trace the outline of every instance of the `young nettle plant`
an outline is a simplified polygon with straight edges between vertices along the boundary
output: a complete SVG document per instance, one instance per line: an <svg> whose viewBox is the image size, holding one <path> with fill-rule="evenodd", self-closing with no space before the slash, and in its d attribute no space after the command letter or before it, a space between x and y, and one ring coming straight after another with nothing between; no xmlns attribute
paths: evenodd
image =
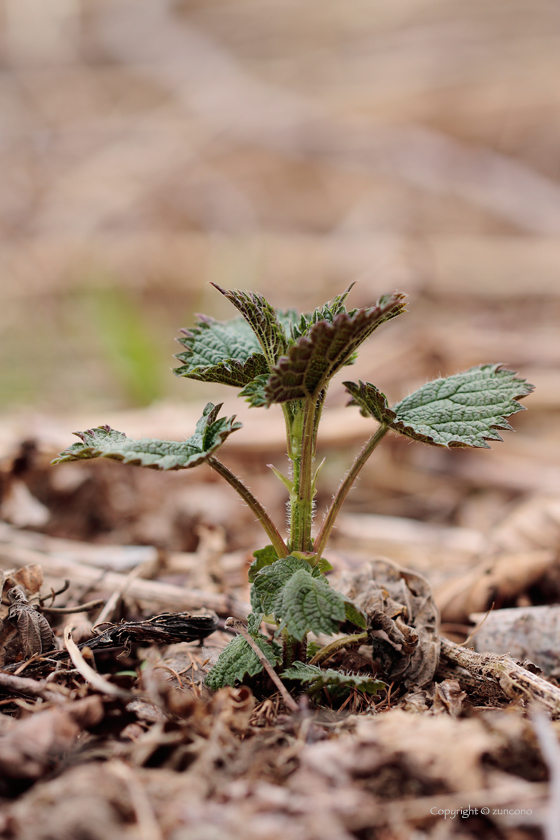
<svg viewBox="0 0 560 840"><path fill-rule="evenodd" d="M134 440L106 425L76 434L82 439L61 453L52 463L103 457L161 470L187 469L205 462L222 476L250 507L266 532L270 544L256 551L250 571L252 613L249 617L248 632L252 646L242 634L231 641L207 676L207 683L213 690L262 672L264 658L286 678L310 684L311 688L353 686L374 693L382 684L371 679L316 667L339 643L333 642L307 662L307 636L353 631L345 644L367 639L366 617L330 585L324 573L331 568L323 553L343 502L367 460L389 430L432 445L448 447L488 447L487 440L502 440L497 430L511 428L505 418L523 409L517 401L531 392L532 386L497 364L486 364L427 384L391 408L384 394L371 382L344 382L352 405L375 422L371 436L344 477L316 534L312 535L318 467L315 462L318 429L327 388L334 374L354 361L359 347L377 328L405 311L405 295L395 292L381 297L374 306L348 310L345 305L350 288L310 314L300 314L293 310L275 310L259 293L217 288L240 313L240 317L224 322L200 315L197 324L178 339L185 349L176 356L183 363L174 371L177 376L233 386L254 408L281 404L285 421L289 475L271 469L287 489L289 511L287 540L246 485L215 457L217 449L242 425L233 418L219 418L220 405L208 403L192 437L184 441ZM274 640L260 632L262 620L277 628Z"/></svg>

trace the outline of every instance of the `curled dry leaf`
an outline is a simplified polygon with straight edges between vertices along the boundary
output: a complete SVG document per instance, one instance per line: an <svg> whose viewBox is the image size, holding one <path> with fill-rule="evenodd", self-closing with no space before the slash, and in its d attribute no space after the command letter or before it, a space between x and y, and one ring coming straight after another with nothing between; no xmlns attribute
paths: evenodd
<svg viewBox="0 0 560 840"><path fill-rule="evenodd" d="M9 582L13 585L21 585L26 591L28 596L32 596L38 594L43 584L44 578L42 565L38 564L27 564L21 568L9 573Z"/></svg>
<svg viewBox="0 0 560 840"><path fill-rule="evenodd" d="M54 637L49 624L43 615L28 603L29 598L38 593L43 583L43 570L39 564L29 564L15 571L10 572L5 580L4 593L8 602L7 607L0 604L0 668L23 659L29 659L33 654L52 649L54 645Z"/></svg>
<svg viewBox="0 0 560 840"><path fill-rule="evenodd" d="M366 615L369 633L373 640L373 659L380 662L381 670L379 675L388 681L402 680L406 686L423 686L431 681L437 668L439 656L439 642L437 632L438 614L429 583L420 575L400 568L386 559L376 559L365 563L354 572L346 574L341 580L340 589Z"/></svg>
<svg viewBox="0 0 560 840"><path fill-rule="evenodd" d="M404 711L413 713L446 714L458 719L463 712L464 701L468 698L457 680L445 679L440 682L435 682L424 689L417 688L404 695L397 706Z"/></svg>
<svg viewBox="0 0 560 840"><path fill-rule="evenodd" d="M433 702L432 710L435 714L442 713L448 714L452 717L459 717L463 711L463 705L467 697L466 693L462 690L459 681L447 679L439 683L434 683Z"/></svg>
<svg viewBox="0 0 560 840"><path fill-rule="evenodd" d="M505 603L511 602L539 580L556 561L555 552L550 550L539 550L512 554L503 554L493 558L486 559L473 570L459 577L446 582L435 590L434 595L435 601L440 611L443 622L462 624L469 622L471 613L486 612L493 605L498 608Z"/></svg>
<svg viewBox="0 0 560 840"><path fill-rule="evenodd" d="M23 587L17 585L8 590L7 596L10 607L8 613L8 620L16 625L19 633L23 657L27 659L36 654L40 654L53 649L55 645L53 632L46 618L29 602Z"/></svg>

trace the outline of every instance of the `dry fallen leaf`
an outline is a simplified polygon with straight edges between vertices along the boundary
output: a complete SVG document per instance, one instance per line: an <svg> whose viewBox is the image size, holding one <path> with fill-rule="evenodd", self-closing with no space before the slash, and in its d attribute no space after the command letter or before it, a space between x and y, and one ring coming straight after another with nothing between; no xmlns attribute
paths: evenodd
<svg viewBox="0 0 560 840"><path fill-rule="evenodd" d="M406 792L412 793L416 782L416 795L478 789L484 785L485 773L481 758L495 748L494 740L479 720L456 720L446 715L426 716L394 710L375 719L357 718L355 734L314 745L301 754L301 768L291 782L297 785L298 773L303 778L310 773L325 777L333 786L342 787L352 779L377 795L390 798L399 798Z"/></svg>
<svg viewBox="0 0 560 840"><path fill-rule="evenodd" d="M503 554L486 559L471 571L450 580L435 589L434 598L440 610L442 621L448 623L465 624L469 622L471 613L485 612L494 604L495 608L499 608L505 603L511 602L543 577L546 571L551 568L556 561L556 555L554 551L544 549L511 554Z"/></svg>
<svg viewBox="0 0 560 840"><path fill-rule="evenodd" d="M525 551L529 552L536 549L549 549L556 553L560 552L560 496L545 496L537 495L531 497L514 508L490 533L490 547L496 552L507 552L511 553Z"/></svg>
<svg viewBox="0 0 560 840"><path fill-rule="evenodd" d="M339 588L367 617L368 629L374 636L374 658L380 662L380 676L388 680L402 680L406 686L422 686L432 680L438 663L439 642L437 633L438 615L429 584L423 577L409 570L402 569L387 559L377 559L365 563L355 571L346 573L341 579Z"/></svg>
<svg viewBox="0 0 560 840"><path fill-rule="evenodd" d="M93 725L103 718L103 705L99 696L91 696L78 701L33 714L19 722L0 738L0 771L6 783L10 780L39 778L48 770L55 766L60 757L70 748L83 728Z"/></svg>

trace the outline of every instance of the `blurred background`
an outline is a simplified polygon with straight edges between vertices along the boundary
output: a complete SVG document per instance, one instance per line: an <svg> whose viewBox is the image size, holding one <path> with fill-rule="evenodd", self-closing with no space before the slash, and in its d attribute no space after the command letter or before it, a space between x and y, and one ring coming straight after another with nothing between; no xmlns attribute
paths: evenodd
<svg viewBox="0 0 560 840"><path fill-rule="evenodd" d="M389 0L307 0L28 0L2 0L0 244L0 412L27 407L52 413L143 406L162 399L206 399L208 389L171 376L174 336L200 311L230 318L231 309L207 283L260 290L279 306L314 307L358 278L351 303L369 304L382 292L398 288L412 295L407 324L391 326L394 351L379 373L395 399L429 376L484 361L503 361L527 369L538 367L554 402L557 384L560 250L560 6L544 0ZM405 368L397 349L405 340L417 350Z"/></svg>

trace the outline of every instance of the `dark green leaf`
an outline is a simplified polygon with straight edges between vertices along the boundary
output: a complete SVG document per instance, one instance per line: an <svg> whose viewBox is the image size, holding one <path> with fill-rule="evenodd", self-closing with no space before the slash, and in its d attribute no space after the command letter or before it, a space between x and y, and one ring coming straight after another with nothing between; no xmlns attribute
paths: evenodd
<svg viewBox="0 0 560 840"><path fill-rule="evenodd" d="M233 686L248 676L255 676L263 670L263 666L259 658L243 636L239 635L230 642L220 655L216 663L206 676L205 683L211 690L217 690L227 685ZM263 635L258 632L261 617L249 616L249 633L273 667L281 662L281 649L279 645L270 641Z"/></svg>
<svg viewBox="0 0 560 840"><path fill-rule="evenodd" d="M241 423L235 421L235 417L216 419L221 406L208 403L197 425L195 433L188 439L181 442L157 440L147 438L136 440L129 438L124 434L106 426L75 433L83 441L72 445L61 453L53 460L53 464L71 461L103 457L160 470L176 470L194 467L206 461L224 442L230 434L241 427Z"/></svg>
<svg viewBox="0 0 560 840"><path fill-rule="evenodd" d="M524 380L515 378L515 372L502 369L500 365L493 364L474 367L464 372L428 383L390 409L383 394L370 383L344 383L352 398L350 404L359 405L363 414L368 414L395 431L417 440L440 446L489 448L485 440L502 440L497 430L512 429L505 418L525 408L517 402L533 390L533 386Z"/></svg>
<svg viewBox="0 0 560 840"><path fill-rule="evenodd" d="M281 675L283 679L295 680L310 685L309 693L314 693L325 687L337 687L354 688L372 695L386 687L385 683L367 676L358 674L350 674L332 669L323 670L319 667L297 661L292 666L284 670Z"/></svg>
<svg viewBox="0 0 560 840"><path fill-rule="evenodd" d="M333 567L329 561L324 557L318 557L318 555L312 552L305 552L293 551L291 555L292 556L305 560L310 565L314 568L316 568L323 574L333 569Z"/></svg>
<svg viewBox="0 0 560 840"><path fill-rule="evenodd" d="M302 570L310 577L313 573L321 575L319 571L312 568L306 561L292 556L288 556L264 567L255 575L251 594L253 608L257 608L266 614L276 613L275 604L285 585L297 571Z"/></svg>
<svg viewBox="0 0 560 840"><path fill-rule="evenodd" d="M268 615L273 615L280 624L280 630L286 629L289 634L301 641L307 632L332 634L346 618L345 599L341 594L331 588L320 570L319 565L311 565L308 559L291 556L265 564L255 575L251 595L253 609L260 610ZM265 561L272 558L270 551L268 556L263 554L261 559Z"/></svg>
<svg viewBox="0 0 560 840"><path fill-rule="evenodd" d="M358 383L348 382L343 383L346 389L353 398L348 402L347 406L358 406L362 415L366 417L372 417L382 424L387 425L392 425L396 417L395 412L389 408L385 395L373 385L360 380Z"/></svg>
<svg viewBox="0 0 560 840"><path fill-rule="evenodd" d="M340 623L344 621L346 616L343 596L335 590L331 588L326 580L313 577L303 568L294 573L278 595L274 605L274 613L280 621L280 630L286 629L290 636L302 641L307 632L331 634L338 631Z"/></svg>
<svg viewBox="0 0 560 840"><path fill-rule="evenodd" d="M297 330L302 318L308 316L303 316L301 313L294 309L290 309L286 310L276 310L276 314L288 340L292 339L297 332Z"/></svg>
<svg viewBox="0 0 560 840"><path fill-rule="evenodd" d="M294 340L303 335L307 335L312 326L321 321L333 322L335 316L342 312L347 312L344 304L348 295L355 284L353 282L344 292L322 306L317 308L311 313L299 315L292 325L289 334ZM354 309L347 314L352 315L358 310Z"/></svg>
<svg viewBox="0 0 560 840"><path fill-rule="evenodd" d="M255 613L253 612L248 615L247 620L247 629L250 635L254 637L258 636L260 632L260 627L264 617L262 613Z"/></svg>
<svg viewBox="0 0 560 840"><path fill-rule="evenodd" d="M365 631L367 628L367 621L364 615L351 601L345 600L345 612L346 620Z"/></svg>
<svg viewBox="0 0 560 840"><path fill-rule="evenodd" d="M214 287L219 291L235 306L245 319L255 335L270 366L274 365L279 357L287 350L287 336L275 310L260 293L237 290L225 290L213 282Z"/></svg>
<svg viewBox="0 0 560 840"><path fill-rule="evenodd" d="M239 397L244 397L251 407L260 407L267 406L268 402L265 391L265 387L269 379L269 373L265 373L257 376L239 392Z"/></svg>
<svg viewBox="0 0 560 840"><path fill-rule="evenodd" d="M352 361L355 351L372 333L377 327L404 311L404 296L397 292L380 299L374 307L356 310L352 313L339 312L331 322L324 320L313 325L307 335L303 335L290 347L286 356L280 359L273 369L265 390L269 403L279 403L304 398L316 399L330 378L345 365Z"/></svg>
<svg viewBox="0 0 560 840"><path fill-rule="evenodd" d="M243 318L237 318L227 322L220 322L207 316L198 316L197 325L189 330L183 330L185 337L177 339L186 349L175 357L185 363L174 370L175 375L203 381L219 383L239 387L245 386L252 382L256 377L267 373L269 369L258 342L250 327Z"/></svg>
<svg viewBox="0 0 560 840"><path fill-rule="evenodd" d="M270 565L279 559L273 546L268 544L265 548L254 551L252 556L256 559L252 562L248 572L248 580L252 584L258 572L265 567Z"/></svg>

